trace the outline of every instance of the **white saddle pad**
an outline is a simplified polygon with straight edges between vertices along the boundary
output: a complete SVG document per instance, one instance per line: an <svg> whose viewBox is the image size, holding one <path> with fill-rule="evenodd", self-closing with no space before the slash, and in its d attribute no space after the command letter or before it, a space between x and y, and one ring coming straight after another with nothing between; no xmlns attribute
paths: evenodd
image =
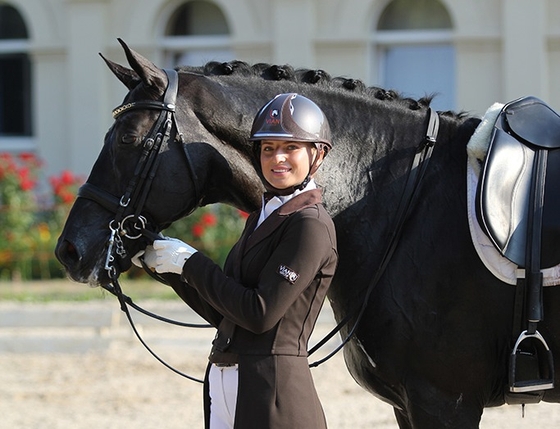
<svg viewBox="0 0 560 429"><path fill-rule="evenodd" d="M472 241L481 260L490 272L500 280L511 285L515 285L518 278L524 278L524 269L518 269L517 265L503 257L480 227L476 215L476 194L481 165L484 160L490 141L494 124L503 105L496 103L488 109L481 122L473 134L467 146L468 159L467 172L467 196L468 218ZM543 286L553 286L560 285L560 265L543 270Z"/></svg>

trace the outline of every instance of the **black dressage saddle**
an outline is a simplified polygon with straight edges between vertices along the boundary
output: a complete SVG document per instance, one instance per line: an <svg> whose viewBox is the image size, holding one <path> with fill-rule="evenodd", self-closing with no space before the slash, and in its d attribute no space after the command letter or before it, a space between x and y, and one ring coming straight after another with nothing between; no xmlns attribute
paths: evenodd
<svg viewBox="0 0 560 429"><path fill-rule="evenodd" d="M501 254L524 270L524 278L518 279L513 324L515 344L510 355L509 389L505 394L507 403L536 403L542 399L544 390L554 388L554 366L552 353L544 338L537 330L537 325L543 318L543 280L542 269L560 264L560 168L560 116L540 100L534 97L524 97L505 105L498 116L479 183L477 207L482 227Z"/></svg>
<svg viewBox="0 0 560 429"><path fill-rule="evenodd" d="M527 252L531 245L527 240L531 227L531 215L541 216L541 233L533 231L540 236L541 249L540 268L546 268L560 264L560 181L560 116L542 101L534 97L525 97L506 104L503 108L497 120L481 178L479 193L479 213L483 227L502 255L521 267L526 267ZM531 193L536 194L537 201L531 204Z"/></svg>

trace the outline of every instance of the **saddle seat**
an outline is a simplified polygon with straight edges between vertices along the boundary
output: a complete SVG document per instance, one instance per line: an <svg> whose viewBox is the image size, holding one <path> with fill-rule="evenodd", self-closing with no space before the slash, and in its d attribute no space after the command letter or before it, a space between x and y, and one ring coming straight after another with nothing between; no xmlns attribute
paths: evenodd
<svg viewBox="0 0 560 429"><path fill-rule="evenodd" d="M538 151L546 150L546 171L544 187L544 204L542 208L541 255L541 269L551 267L560 263L560 182L560 116L542 101L534 97L525 97L506 104L502 109L495 124L492 137L479 183L477 208L481 224L501 254L520 267L524 267L527 259L527 242L529 223L530 198L535 179L535 169L536 155Z"/></svg>
<svg viewBox="0 0 560 429"><path fill-rule="evenodd" d="M537 98L533 97L524 97L505 105L501 115L509 127L509 132L521 141L541 148L554 149L560 148L560 116L546 104Z"/></svg>

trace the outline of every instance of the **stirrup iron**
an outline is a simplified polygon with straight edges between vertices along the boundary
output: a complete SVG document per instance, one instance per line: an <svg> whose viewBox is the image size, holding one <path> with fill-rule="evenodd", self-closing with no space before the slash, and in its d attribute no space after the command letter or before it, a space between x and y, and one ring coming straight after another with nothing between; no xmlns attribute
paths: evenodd
<svg viewBox="0 0 560 429"><path fill-rule="evenodd" d="M537 331L530 333L523 331L519 336L511 353L510 358L509 391L515 393L532 392L550 389L554 388L554 365L552 353L543 336ZM525 350L520 347L522 343L528 340L529 341L533 340L534 352ZM521 371L525 370L529 369L531 373L528 378L519 379ZM546 359L539 358L539 353L545 352L543 358L548 358L546 363ZM547 362L548 366L543 368ZM540 376L542 372L544 377Z"/></svg>

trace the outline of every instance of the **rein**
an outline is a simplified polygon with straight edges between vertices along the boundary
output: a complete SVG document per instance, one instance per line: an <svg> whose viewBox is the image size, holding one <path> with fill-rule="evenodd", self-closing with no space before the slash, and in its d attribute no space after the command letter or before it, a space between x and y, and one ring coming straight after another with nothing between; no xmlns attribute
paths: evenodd
<svg viewBox="0 0 560 429"><path fill-rule="evenodd" d="M115 218L108 223L110 233L104 267L111 281L110 285L101 285L104 289L117 297L121 310L125 313L131 327L141 344L161 363L174 372L190 380L202 383L203 381L188 375L174 368L161 359L146 343L140 335L133 321L128 306L152 318L175 325L194 328L208 328L212 325L180 322L154 314L133 303L131 298L124 294L118 280L119 272L115 263L115 256L122 258L128 255L124 246L123 238L135 240L145 236L151 242L160 237L149 229L147 218L141 214L152 182L156 173L162 151L166 148L171 138L173 126L182 144L182 136L179 132L175 115L176 101L178 89L178 73L174 70L164 70L168 78L168 84L162 101L143 101L126 103L114 109L112 113L114 119L131 110L160 110L159 116L142 143L142 153L134 173L123 194L120 198L90 183L86 183L79 189L77 197L92 200L111 212L115 213ZM195 197L198 201L198 193L196 175L192 162L185 144L182 145L195 188Z"/></svg>
<svg viewBox="0 0 560 429"><path fill-rule="evenodd" d="M362 304L353 311L349 313L319 342L309 351L309 355L313 354L355 317L356 319L345 339L330 354L308 366L315 367L327 361L342 349L352 338L365 312L370 296L386 269L401 238L403 226L408 218L416 196L430 159L436 142L439 129L439 115L429 107L428 112L429 117L425 136L418 146L409 170L404 190L394 220L391 236L380 264L367 288Z"/></svg>
<svg viewBox="0 0 560 429"><path fill-rule="evenodd" d="M159 357L147 344L140 335L135 325L129 310L128 305L136 309L149 316L165 322L188 327L211 327L211 325L198 325L174 321L154 314L143 309L132 303L130 298L123 294L122 290L118 281L118 275L115 275L110 286L102 286L107 290L118 298L121 310L124 312L134 333L137 338L150 354L164 366L180 376L199 383L203 383L203 380L196 378L178 370Z"/></svg>

